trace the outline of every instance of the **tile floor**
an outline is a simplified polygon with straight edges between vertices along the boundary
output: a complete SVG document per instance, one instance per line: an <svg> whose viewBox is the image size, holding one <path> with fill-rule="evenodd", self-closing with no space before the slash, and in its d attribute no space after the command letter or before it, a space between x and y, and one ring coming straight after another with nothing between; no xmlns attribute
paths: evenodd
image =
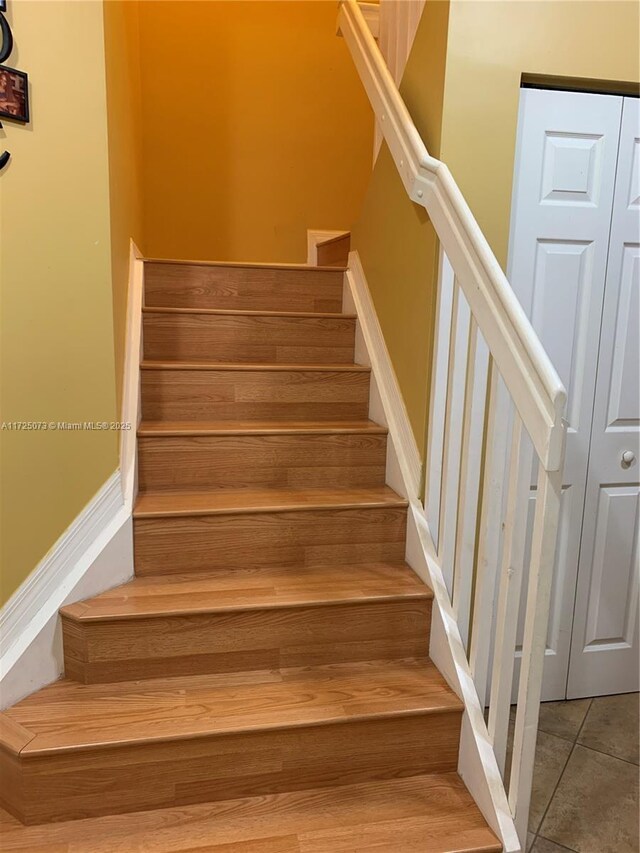
<svg viewBox="0 0 640 853"><path fill-rule="evenodd" d="M543 703L541 707L527 848L533 853L639 853L639 693L560 702Z"/></svg>

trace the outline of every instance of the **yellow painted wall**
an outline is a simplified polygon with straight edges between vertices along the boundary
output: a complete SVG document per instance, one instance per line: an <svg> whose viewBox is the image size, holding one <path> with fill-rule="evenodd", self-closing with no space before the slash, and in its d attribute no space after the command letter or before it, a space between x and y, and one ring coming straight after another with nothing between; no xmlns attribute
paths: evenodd
<svg viewBox="0 0 640 853"><path fill-rule="evenodd" d="M373 299L418 445L422 447L428 401L435 294L432 283L437 260L437 242L433 228L423 208L409 201L387 147L383 143L357 224L352 235L352 246L359 251ZM449 3L442 0L427 0L423 15L401 85L401 93L430 152L439 157L445 73L447 21Z"/></svg>
<svg viewBox="0 0 640 853"><path fill-rule="evenodd" d="M350 229L355 220L371 173L372 121L370 109L344 41L336 36L337 4L334 0L261 0L204 2L147 0L140 5L144 172L143 183L146 251L153 256L208 259L300 262L306 259L306 228Z"/></svg>
<svg viewBox="0 0 640 853"><path fill-rule="evenodd" d="M80 0L70 2L32 0L8 4L16 47L9 63L30 73L32 120L26 127L6 121L0 142L12 152L12 161L0 177L1 380L1 420L6 421L115 421L115 402L106 109L102 3ZM1 597L3 602L16 589L117 466L117 435L111 432L70 431L0 431L2 460L1 499L2 542Z"/></svg>
<svg viewBox="0 0 640 853"><path fill-rule="evenodd" d="M133 237L140 251L144 252L141 179L142 145L138 2L134 0L107 0L104 4L105 56L107 100L110 202L111 254L113 290L113 313L116 387L118 412L120 409L124 361L130 242Z"/></svg>
<svg viewBox="0 0 640 853"><path fill-rule="evenodd" d="M400 89L430 152L447 162L501 263L506 263L520 81L522 73L629 81L638 81L640 65L639 41L639 5L634 2L563 0L554 2L521 0L428 0ZM354 234L353 245L360 253L419 447L423 450L427 394L425 353L430 354L433 337L434 269L431 250L432 234L419 224L414 205L402 193L389 156L379 158ZM385 216L388 194L375 187L393 187L393 215Z"/></svg>

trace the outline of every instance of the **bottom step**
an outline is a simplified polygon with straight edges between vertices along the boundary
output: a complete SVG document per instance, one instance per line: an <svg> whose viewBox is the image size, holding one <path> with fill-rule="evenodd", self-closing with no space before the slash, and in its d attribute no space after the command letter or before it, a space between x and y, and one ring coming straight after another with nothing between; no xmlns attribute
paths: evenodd
<svg viewBox="0 0 640 853"><path fill-rule="evenodd" d="M35 827L24 827L7 813L0 811L0 834L3 852L36 850L40 853L109 853L116 851L155 853L318 853L463 853L497 853L502 850L457 774L444 773L380 782L363 783L336 788L317 789L116 816L88 819Z"/></svg>
<svg viewBox="0 0 640 853"><path fill-rule="evenodd" d="M457 767L462 705L430 661L423 659L366 662L243 673L86 685L66 679L53 684L0 714L0 804L27 824L69 820L338 785L453 771Z"/></svg>

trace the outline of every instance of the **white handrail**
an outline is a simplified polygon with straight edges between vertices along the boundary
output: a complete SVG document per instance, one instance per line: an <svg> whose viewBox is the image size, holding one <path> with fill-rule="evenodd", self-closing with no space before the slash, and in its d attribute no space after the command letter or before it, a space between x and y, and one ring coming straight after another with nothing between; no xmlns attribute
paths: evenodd
<svg viewBox="0 0 640 853"><path fill-rule="evenodd" d="M566 391L447 166L429 155L355 0L342 0L338 22L410 200L425 207L441 244L441 268L426 467L425 508L431 536L430 544L448 589L458 631L467 651L468 677L474 683L480 703L489 705L489 724L483 736L492 745L498 767L504 767L510 704L514 690L514 660L521 589L527 588L524 629L511 771L508 783L508 802L523 848L529 809L546 636L559 512L565 433L564 414ZM529 577L525 586L527 504L534 496L536 507L530 540ZM538 461L537 489L530 492L531 446Z"/></svg>
<svg viewBox="0 0 640 853"><path fill-rule="evenodd" d="M344 0L340 8L339 24L407 192L412 201L425 207L455 271L481 332L489 347L545 469L551 471L560 469L565 432L563 417L566 400L566 391L447 166L430 155L412 120L374 39L355 0Z"/></svg>

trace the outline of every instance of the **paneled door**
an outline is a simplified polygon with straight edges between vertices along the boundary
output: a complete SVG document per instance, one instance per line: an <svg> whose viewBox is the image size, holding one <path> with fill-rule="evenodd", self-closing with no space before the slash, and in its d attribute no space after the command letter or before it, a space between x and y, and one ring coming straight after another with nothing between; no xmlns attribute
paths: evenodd
<svg viewBox="0 0 640 853"><path fill-rule="evenodd" d="M568 427L561 512L543 684L542 700L565 698L587 476L610 229L623 97L531 89L521 90L512 211L509 268L510 281L568 391L567 417ZM530 523L534 515L536 471L532 472Z"/></svg>
<svg viewBox="0 0 640 853"><path fill-rule="evenodd" d="M598 361L579 566L567 696L571 698L636 690L640 688L638 626L639 565L638 547L640 491L639 473L640 445L640 348L640 100L624 97ZM596 350L595 339L589 344Z"/></svg>

